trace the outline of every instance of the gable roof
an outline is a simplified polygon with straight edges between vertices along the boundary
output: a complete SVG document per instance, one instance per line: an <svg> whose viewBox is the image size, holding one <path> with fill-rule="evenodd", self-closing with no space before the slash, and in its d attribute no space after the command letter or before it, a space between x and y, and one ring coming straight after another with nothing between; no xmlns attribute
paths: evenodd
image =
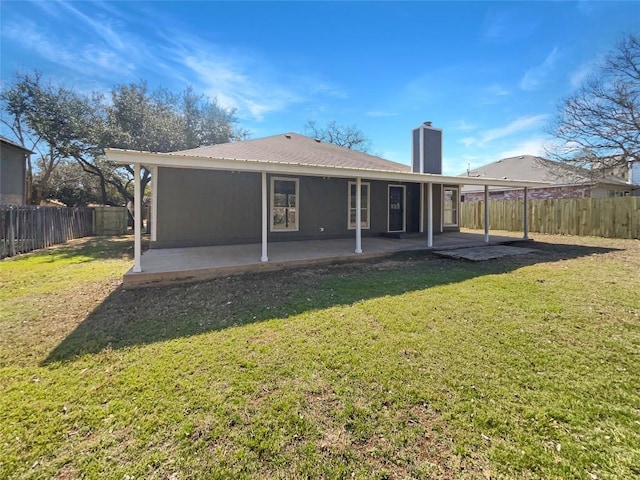
<svg viewBox="0 0 640 480"><path fill-rule="evenodd" d="M460 177L412 172L411 167L406 165L320 141L294 133L288 133L259 139L222 144L170 153L158 153L110 148L104 149L107 159L116 163L125 164L143 165L147 167L186 168L243 172L258 172L272 174L299 175L344 178L364 178L371 180L430 183L457 185L464 183L479 185L499 185L503 187L522 188L526 186L530 188L545 186L547 183L485 178L470 178L463 183Z"/></svg>
<svg viewBox="0 0 640 480"><path fill-rule="evenodd" d="M263 138L240 141L203 147L171 153L173 155L236 160L244 160L295 164L304 165L397 171L402 172L411 172L410 166L387 160L382 158L321 141L295 133L286 133Z"/></svg>
<svg viewBox="0 0 640 480"><path fill-rule="evenodd" d="M598 176L586 169L574 167L540 157L528 155L505 158L474 169L458 176L473 178L486 178L513 179L541 182L551 182L549 186L572 185L587 185L602 184L628 186L628 181L612 176ZM470 191L476 189L469 187L462 190Z"/></svg>
<svg viewBox="0 0 640 480"><path fill-rule="evenodd" d="M21 150L25 152L26 153L30 154L34 153L30 150L24 147L18 143L6 137L0 135L0 144L3 144L11 146Z"/></svg>

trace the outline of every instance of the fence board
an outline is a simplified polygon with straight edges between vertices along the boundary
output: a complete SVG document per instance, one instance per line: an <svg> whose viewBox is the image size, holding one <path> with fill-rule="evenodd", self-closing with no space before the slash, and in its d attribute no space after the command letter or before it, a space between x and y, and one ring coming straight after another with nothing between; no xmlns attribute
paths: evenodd
<svg viewBox="0 0 640 480"><path fill-rule="evenodd" d="M94 227L96 235L121 235L126 233L127 229L127 210L123 207L94 207Z"/></svg>
<svg viewBox="0 0 640 480"><path fill-rule="evenodd" d="M640 238L640 197L624 197L620 198L578 198L529 200L529 231L540 233L591 236L597 236L609 238ZM490 228L499 230L522 231L523 227L524 204L523 200L507 200L505 201L490 201L489 210ZM484 229L483 217L484 201L462 203L461 216L461 226L467 228Z"/></svg>
<svg viewBox="0 0 640 480"><path fill-rule="evenodd" d="M76 207L67 208L28 206L1 206L0 211L0 259L65 242L71 239L93 235L93 209Z"/></svg>

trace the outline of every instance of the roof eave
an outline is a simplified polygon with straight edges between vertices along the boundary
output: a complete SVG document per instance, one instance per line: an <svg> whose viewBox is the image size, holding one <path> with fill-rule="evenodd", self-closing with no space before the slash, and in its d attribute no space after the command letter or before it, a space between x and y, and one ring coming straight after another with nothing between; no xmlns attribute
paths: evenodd
<svg viewBox="0 0 640 480"><path fill-rule="evenodd" d="M348 178L365 177L372 180L380 180L461 185L461 177L398 171L348 167L307 165L308 164L236 159L231 159L189 156L166 153L156 153L114 149L106 149L105 153L108 160L121 164L139 164L158 167L221 170L240 172L263 172L279 174ZM476 185L489 185L509 187L527 187L531 188L550 185L547 183L486 178L478 179L467 178L463 183Z"/></svg>

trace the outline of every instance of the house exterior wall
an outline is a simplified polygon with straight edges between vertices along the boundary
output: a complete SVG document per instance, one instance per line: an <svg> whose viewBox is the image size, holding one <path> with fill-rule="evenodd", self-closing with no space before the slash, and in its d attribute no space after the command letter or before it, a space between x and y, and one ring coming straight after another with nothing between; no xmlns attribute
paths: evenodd
<svg viewBox="0 0 640 480"><path fill-rule="evenodd" d="M156 182L158 190L157 235L153 246L159 248L187 246L257 243L261 242L261 173L233 173L224 171L166 168L158 169ZM279 178L299 179L299 197L296 201L299 212L299 231L268 232L268 242L283 241L356 237L354 230L348 228L348 184L355 179L274 175ZM420 220L420 185L413 183L395 183L363 179L370 187L370 229L362 229L362 236L377 236L388 231L388 185L404 185L406 193L406 232L418 232ZM440 232L441 188L434 184L434 233ZM267 187L271 189L271 175L267 176ZM425 186L425 204L424 213L426 217L426 190ZM271 208L271 191L268 196Z"/></svg>
<svg viewBox="0 0 640 480"><path fill-rule="evenodd" d="M602 185L598 185L591 188L591 198L602 198L616 196L627 196L631 195L632 185L626 186Z"/></svg>
<svg viewBox="0 0 640 480"><path fill-rule="evenodd" d="M0 146L0 205L21 205L25 204L25 186L26 182L25 161L25 151L3 142Z"/></svg>
<svg viewBox="0 0 640 480"><path fill-rule="evenodd" d="M635 160L629 163L628 170L628 179L632 189L632 195L636 196L640 196L640 160Z"/></svg>
<svg viewBox="0 0 640 480"><path fill-rule="evenodd" d="M254 242L260 239L261 191L261 176L256 173L238 173L188 169L158 168L156 183L158 190L157 228L156 246L168 247L244 243Z"/></svg>

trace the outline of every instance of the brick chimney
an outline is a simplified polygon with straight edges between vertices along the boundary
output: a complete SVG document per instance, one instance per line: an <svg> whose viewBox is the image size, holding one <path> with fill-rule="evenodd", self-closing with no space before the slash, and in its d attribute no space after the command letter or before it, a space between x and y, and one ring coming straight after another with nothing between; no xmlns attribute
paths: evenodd
<svg viewBox="0 0 640 480"><path fill-rule="evenodd" d="M442 174L442 130L432 127L432 122L428 121L412 130L412 171L415 173L423 173Z"/></svg>

